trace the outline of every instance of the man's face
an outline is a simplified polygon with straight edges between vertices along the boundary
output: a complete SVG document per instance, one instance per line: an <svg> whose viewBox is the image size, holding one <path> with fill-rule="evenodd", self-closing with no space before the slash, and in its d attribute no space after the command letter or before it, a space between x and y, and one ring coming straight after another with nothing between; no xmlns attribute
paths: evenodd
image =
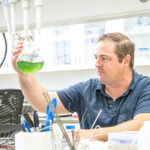
<svg viewBox="0 0 150 150"><path fill-rule="evenodd" d="M100 41L98 44L95 55L96 62L95 63L95 67L96 67L99 79L102 83L106 85L110 85L120 80L124 72L124 61L120 62L122 63L119 62L117 54L114 52L115 48L115 43L112 41L106 40L104 41Z"/></svg>

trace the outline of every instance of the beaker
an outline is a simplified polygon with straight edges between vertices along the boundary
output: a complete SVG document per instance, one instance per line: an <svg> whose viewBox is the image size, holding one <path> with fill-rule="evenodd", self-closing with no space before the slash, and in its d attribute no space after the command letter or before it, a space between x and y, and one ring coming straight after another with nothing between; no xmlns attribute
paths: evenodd
<svg viewBox="0 0 150 150"><path fill-rule="evenodd" d="M44 64L43 58L40 56L39 52L39 48L37 48L34 41L33 40L31 35L29 35L22 37L19 35L18 36L18 41L23 41L23 50L22 52L17 59L16 63L17 67L20 71L24 73L30 74L40 71Z"/></svg>

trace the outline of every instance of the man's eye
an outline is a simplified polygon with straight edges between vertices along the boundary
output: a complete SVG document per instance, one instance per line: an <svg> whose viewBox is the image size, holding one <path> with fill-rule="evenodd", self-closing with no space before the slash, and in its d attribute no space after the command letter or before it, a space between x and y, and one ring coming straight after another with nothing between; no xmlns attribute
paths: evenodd
<svg viewBox="0 0 150 150"><path fill-rule="evenodd" d="M108 61L109 59L110 58L102 57L103 62L104 61Z"/></svg>
<svg viewBox="0 0 150 150"><path fill-rule="evenodd" d="M102 60L107 60L107 58L103 57Z"/></svg>

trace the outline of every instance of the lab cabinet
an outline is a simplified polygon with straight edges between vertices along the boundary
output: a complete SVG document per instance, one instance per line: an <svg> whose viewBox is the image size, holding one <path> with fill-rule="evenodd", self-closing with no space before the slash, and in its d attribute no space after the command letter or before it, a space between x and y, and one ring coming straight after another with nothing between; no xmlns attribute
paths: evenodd
<svg viewBox="0 0 150 150"><path fill-rule="evenodd" d="M94 55L96 48L99 36L104 33L113 32L120 32L126 34L135 44L135 66L141 66L150 65L150 59L149 61L150 51L150 45L149 41L150 37L150 16L137 16L139 17L134 17L122 19L119 19L103 21L98 22L81 24L50 28L51 32L49 36L51 40L49 40L49 45L52 45L50 49L46 53L46 57L49 52L49 57L51 54L52 61L45 67L50 71L51 69L51 72L54 65L56 69L53 70L71 70L76 69L74 70L83 69L89 69L93 68L94 70L94 61L95 63ZM43 38L44 40L44 35Z"/></svg>
<svg viewBox="0 0 150 150"><path fill-rule="evenodd" d="M102 21L97 22L89 23L78 24L53 27L42 28L41 32L40 43L40 52L44 60L44 66L41 72L61 71L70 70L90 69L94 69L94 61L95 63L94 55L96 48L99 36L104 33L113 32L121 32L127 35L135 44L135 66L141 66L150 65L150 41L149 43L150 35L150 16L141 16L128 18ZM14 72L11 65L11 56L12 48L10 44L9 34L7 32L6 34L8 45L8 53L5 62L1 68L0 73L12 73ZM32 32L34 36L34 29ZM4 47L4 45L1 46Z"/></svg>
<svg viewBox="0 0 150 150"><path fill-rule="evenodd" d="M137 66L141 66L150 65L149 56L150 58L150 45L149 41L150 37L150 16L138 16L140 17L136 17L124 20L124 30L125 32L135 44L135 65Z"/></svg>

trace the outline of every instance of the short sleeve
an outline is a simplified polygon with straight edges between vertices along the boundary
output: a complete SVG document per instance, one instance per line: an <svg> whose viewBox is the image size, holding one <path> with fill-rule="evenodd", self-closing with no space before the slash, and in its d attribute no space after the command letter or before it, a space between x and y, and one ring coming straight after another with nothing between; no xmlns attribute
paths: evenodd
<svg viewBox="0 0 150 150"><path fill-rule="evenodd" d="M81 91L82 82L81 82L77 84L76 84L62 90L57 91L57 93L62 103L69 112L77 112L80 107Z"/></svg>
<svg viewBox="0 0 150 150"><path fill-rule="evenodd" d="M139 95L138 98L138 99L134 113L134 116L141 113L150 113L150 79L147 79L144 83L143 87L141 89L140 93L136 93Z"/></svg>

